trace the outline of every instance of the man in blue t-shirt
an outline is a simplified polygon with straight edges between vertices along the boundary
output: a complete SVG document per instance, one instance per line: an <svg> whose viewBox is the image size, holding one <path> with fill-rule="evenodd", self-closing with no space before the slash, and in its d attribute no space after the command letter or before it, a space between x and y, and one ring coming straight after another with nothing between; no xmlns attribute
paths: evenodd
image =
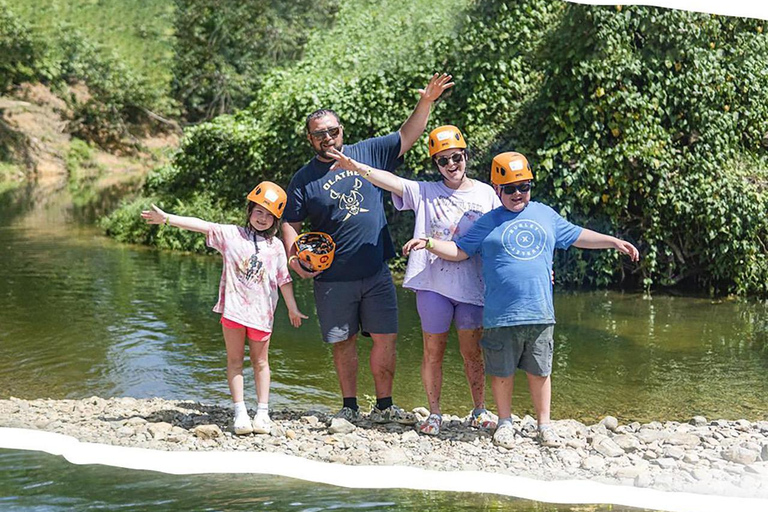
<svg viewBox="0 0 768 512"><path fill-rule="evenodd" d="M538 424L538 438L543 446L561 446L561 440L550 424L551 383L550 376L552 367L554 315L551 273L554 249L573 246L588 249L616 249L630 256L632 262L639 259L638 250L628 242L573 225L548 206L529 200L533 176L526 158L519 153L509 152L495 156L492 163L491 177L503 205L482 216L458 242L414 238L405 245L404 252L425 248L440 257L452 261L460 261L479 253L482 259L485 286L484 333L481 342L484 352L485 370L491 377L492 390L498 410L499 420L493 439L495 444L508 448L513 447L515 433L511 419L511 404L515 370L519 368L526 372Z"/></svg>
<svg viewBox="0 0 768 512"><path fill-rule="evenodd" d="M425 89L419 89L420 98L413 112L397 132L348 145L343 144L344 131L338 116L333 110L321 109L309 115L306 122L307 139L317 155L296 173L289 184L282 232L290 268L303 278L314 278L314 293L317 312L324 342L333 344L333 358L343 397L343 407L335 416L352 421L358 418L357 389L358 360L356 342L358 330L369 333L373 341L370 359L377 401L370 415L371 420L378 423L393 422L414 424L416 417L393 404L392 391L396 357L395 348L397 336L397 308L395 288L386 261L395 255L385 215L383 191L355 172L331 169L335 160L329 156L329 150L335 149L371 167L393 171L402 163L403 155L423 133L433 104L445 90L453 86L450 75L434 74ZM296 257L294 243L305 219L309 220L311 230L329 234L337 245L331 267L322 272L306 272Z"/></svg>

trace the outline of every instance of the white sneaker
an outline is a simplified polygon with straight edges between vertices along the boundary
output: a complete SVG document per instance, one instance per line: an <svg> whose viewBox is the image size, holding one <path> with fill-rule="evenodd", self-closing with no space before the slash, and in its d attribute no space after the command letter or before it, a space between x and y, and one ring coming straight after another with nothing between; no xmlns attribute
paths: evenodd
<svg viewBox="0 0 768 512"><path fill-rule="evenodd" d="M233 425L233 429L236 435L244 435L251 434L253 430L250 419L247 414L235 415Z"/></svg>
<svg viewBox="0 0 768 512"><path fill-rule="evenodd" d="M267 414L257 414L254 418L252 424L252 431L257 434L269 434L271 430L272 426L272 422Z"/></svg>

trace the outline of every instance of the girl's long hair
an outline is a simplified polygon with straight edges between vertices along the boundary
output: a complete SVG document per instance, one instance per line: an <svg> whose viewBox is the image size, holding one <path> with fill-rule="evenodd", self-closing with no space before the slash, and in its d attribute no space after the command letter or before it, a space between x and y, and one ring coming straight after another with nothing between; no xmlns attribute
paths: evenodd
<svg viewBox="0 0 768 512"><path fill-rule="evenodd" d="M257 235L262 237L269 241L276 236L279 231L280 219L271 214L273 218L273 223L271 227L265 230L258 230L253 227L250 222L250 216L257 203L249 200L246 210L245 224L244 226L247 232L251 235Z"/></svg>

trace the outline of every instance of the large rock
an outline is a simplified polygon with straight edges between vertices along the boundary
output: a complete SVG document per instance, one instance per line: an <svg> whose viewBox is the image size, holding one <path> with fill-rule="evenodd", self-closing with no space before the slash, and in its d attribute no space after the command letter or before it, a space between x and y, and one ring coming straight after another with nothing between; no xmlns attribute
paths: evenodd
<svg viewBox="0 0 768 512"><path fill-rule="evenodd" d="M707 419L703 416L695 416L690 420L690 424L691 424L698 427L705 426L707 423Z"/></svg>
<svg viewBox="0 0 768 512"><path fill-rule="evenodd" d="M617 428L619 424L617 418L616 418L612 416L605 416L600 422L600 424L604 425L607 429L611 431L615 431Z"/></svg>
<svg viewBox="0 0 768 512"><path fill-rule="evenodd" d="M223 434L220 428L216 425L209 424L207 425L199 425L193 429L193 434L197 437L201 439L212 439L217 438L222 436Z"/></svg>
<svg viewBox="0 0 768 512"><path fill-rule="evenodd" d="M699 437L693 434L683 433L674 433L668 437L665 441L668 444L679 446L691 447L695 447L699 445L701 441Z"/></svg>
<svg viewBox="0 0 768 512"><path fill-rule="evenodd" d="M732 462L745 465L751 464L758 460L760 453L737 446L732 446L721 453L723 459Z"/></svg>
<svg viewBox="0 0 768 512"><path fill-rule="evenodd" d="M329 427L328 432L332 434L347 434L353 432L357 427L343 418L333 418Z"/></svg>
<svg viewBox="0 0 768 512"><path fill-rule="evenodd" d="M640 450L642 446L639 440L633 435L625 434L614 436L613 440L618 446L627 452L632 452Z"/></svg>
<svg viewBox="0 0 768 512"><path fill-rule="evenodd" d="M170 423L164 422L160 422L156 423L152 423L148 425L148 430L154 439L162 439L166 437L173 427Z"/></svg>
<svg viewBox="0 0 768 512"><path fill-rule="evenodd" d="M625 454L624 450L612 440L606 436L596 435L593 440L592 447L595 450L599 453L607 457L617 457Z"/></svg>

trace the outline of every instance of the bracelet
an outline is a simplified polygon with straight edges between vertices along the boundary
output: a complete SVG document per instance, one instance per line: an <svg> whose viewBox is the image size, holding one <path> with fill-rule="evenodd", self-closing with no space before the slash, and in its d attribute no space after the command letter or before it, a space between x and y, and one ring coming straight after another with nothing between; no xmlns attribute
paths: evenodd
<svg viewBox="0 0 768 512"><path fill-rule="evenodd" d="M170 215L166 215L164 223L164 225L169 226L170 219Z"/></svg>
<svg viewBox="0 0 768 512"><path fill-rule="evenodd" d="M368 167L367 171L361 175L366 180L371 173L373 169L370 167Z"/></svg>
<svg viewBox="0 0 768 512"><path fill-rule="evenodd" d="M433 238L429 237L428 237L426 241L426 246L424 246L428 249L430 249L434 248L434 242Z"/></svg>
<svg viewBox="0 0 768 512"><path fill-rule="evenodd" d="M293 259L298 259L298 256L294 255L293 255L289 257L287 263L289 266Z"/></svg>

